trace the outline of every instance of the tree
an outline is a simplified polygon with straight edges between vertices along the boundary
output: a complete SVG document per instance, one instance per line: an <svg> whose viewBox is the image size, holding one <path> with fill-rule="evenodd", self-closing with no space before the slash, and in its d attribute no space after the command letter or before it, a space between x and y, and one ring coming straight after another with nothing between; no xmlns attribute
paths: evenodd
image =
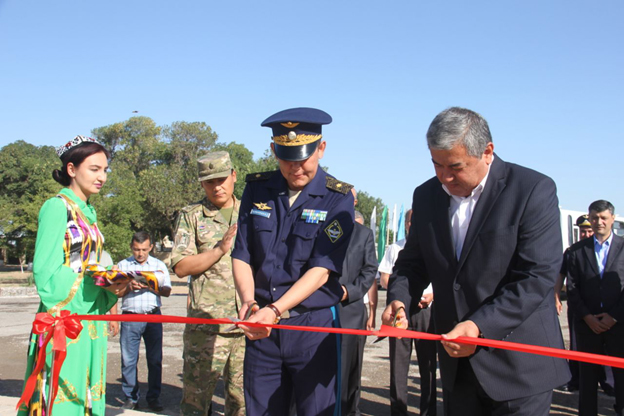
<svg viewBox="0 0 624 416"><path fill-rule="evenodd" d="M265 151L264 156L254 161L252 152L247 149L244 145L233 142L226 144L217 144L213 150L219 150L228 151L234 167L237 172L237 180L234 192L235 196L239 199L241 198L245 187L245 179L247 175L251 173L275 170L279 167L277 161L273 156L269 149Z"/></svg>
<svg viewBox="0 0 624 416"><path fill-rule="evenodd" d="M56 168L60 168L60 162L53 147L49 146L38 147L23 141L17 141L0 149L0 247L7 256L16 257L23 257L28 261L32 260L36 236L38 213L43 203L58 192L62 187L52 179L52 171Z"/></svg>
<svg viewBox="0 0 624 416"><path fill-rule="evenodd" d="M168 234L171 238L176 217L180 209L203 198L204 193L198 181L197 158L205 153L221 150L228 151L238 175L234 193L240 200L245 186L245 177L251 173L277 170L278 163L269 148L255 161L252 152L239 142L219 143L217 134L204 122L175 122L167 126L158 126L149 117L133 117L125 121L93 129L91 134L111 152L110 169L106 185L101 193L90 198L98 213L98 224L105 237L105 249L117 260L130 255L129 244L133 233L140 230L148 231L156 242ZM60 168L61 164L52 146L36 147L21 140L0 149L0 249L14 257L26 257L29 261L33 256L39 209L45 200L55 195L62 187L52 179L51 173L54 168ZM382 201L360 191L358 209L363 213L368 224L374 205L381 213Z"/></svg>
<svg viewBox="0 0 624 416"><path fill-rule="evenodd" d="M129 252L128 246L132 235L135 231L142 230L148 231L156 242L166 235L172 236L176 216L181 208L202 198L203 192L197 181L197 157L212 150L218 137L205 122L174 122L170 126L158 127L149 117L133 117L126 121L94 129L92 134L111 150L111 172L108 183L105 188L106 194L94 202L100 215L103 233L107 239L106 245L115 259L125 257Z"/></svg>
<svg viewBox="0 0 624 416"><path fill-rule="evenodd" d="M370 195L364 191L358 191L357 194L358 203L356 209L362 213L364 220L365 225L370 226L370 221L371 217L374 207L377 207L377 213L376 224L379 224L381 220L381 215L384 206L383 202L380 198L376 198Z"/></svg>

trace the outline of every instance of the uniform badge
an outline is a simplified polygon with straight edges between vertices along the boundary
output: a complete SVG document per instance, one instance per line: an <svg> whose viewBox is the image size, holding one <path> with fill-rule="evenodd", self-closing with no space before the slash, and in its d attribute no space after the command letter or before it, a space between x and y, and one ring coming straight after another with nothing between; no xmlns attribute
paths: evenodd
<svg viewBox="0 0 624 416"><path fill-rule="evenodd" d="M253 215L261 216L266 218L270 218L271 213L269 212L263 211L259 209L255 208L252 208L251 213ZM269 208L270 210L270 207Z"/></svg>
<svg viewBox="0 0 624 416"><path fill-rule="evenodd" d="M304 219L306 223L318 224L321 221L325 221L328 212L326 211L317 210L311 209L304 209L302 213L301 219Z"/></svg>
<svg viewBox="0 0 624 416"><path fill-rule="evenodd" d="M272 208L268 205L265 203L259 202L261 203L252 203L260 210L271 210Z"/></svg>
<svg viewBox="0 0 624 416"><path fill-rule="evenodd" d="M343 235L343 231L338 221L334 220L333 222L328 225L325 229L325 232L328 236L331 242L334 243Z"/></svg>

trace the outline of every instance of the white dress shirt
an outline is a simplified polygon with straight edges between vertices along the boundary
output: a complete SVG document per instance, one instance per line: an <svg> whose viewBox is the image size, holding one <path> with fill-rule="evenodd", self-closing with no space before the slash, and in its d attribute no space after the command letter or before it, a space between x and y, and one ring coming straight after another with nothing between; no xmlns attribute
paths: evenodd
<svg viewBox="0 0 624 416"><path fill-rule="evenodd" d="M454 243L456 258L459 259L474 210L485 186L490 170L491 164L489 164L487 173L479 184L475 187L470 195L466 197L455 196L451 194L446 185L441 185L445 192L451 197L449 211L449 217L451 222L453 243Z"/></svg>

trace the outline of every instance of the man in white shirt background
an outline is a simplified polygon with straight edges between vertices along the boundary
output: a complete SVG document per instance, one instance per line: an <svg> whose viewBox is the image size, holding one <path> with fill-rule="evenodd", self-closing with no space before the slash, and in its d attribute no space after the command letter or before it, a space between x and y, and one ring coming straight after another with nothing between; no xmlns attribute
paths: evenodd
<svg viewBox="0 0 624 416"><path fill-rule="evenodd" d="M158 412L163 410L160 400L162 377L162 354L163 328L162 323L130 322L121 322L120 344L122 355L122 389L125 395L124 403L122 407L126 409L138 409L139 390L137 365L139 360L139 353L141 338L144 340L148 367L148 390L146 396L148 406L150 410ZM152 240L148 232L141 231L134 233L130 245L133 255L117 264L120 271L148 271L157 272L158 282L158 292L154 292L146 285L135 280L131 281L126 292L123 297L121 306L122 314L160 314L161 296L169 297L171 290L171 281L166 265L161 261L149 255L153 247Z"/></svg>
<svg viewBox="0 0 624 416"><path fill-rule="evenodd" d="M408 415L408 400L407 386L409 367L412 351L412 344L415 347L419 369L421 384L420 415L436 415L436 344L432 341L421 341L409 339L402 339L390 338L389 342L390 348L391 377L390 384L391 416ZM409 329L421 332L435 333L432 319L431 306L433 299L433 293L431 283L423 293L421 300L410 314ZM389 278L398 255L405 245L406 240L402 239L389 246L379 266L380 280L382 287L387 289ZM412 211L410 208L405 215L406 238L409 233L411 222Z"/></svg>

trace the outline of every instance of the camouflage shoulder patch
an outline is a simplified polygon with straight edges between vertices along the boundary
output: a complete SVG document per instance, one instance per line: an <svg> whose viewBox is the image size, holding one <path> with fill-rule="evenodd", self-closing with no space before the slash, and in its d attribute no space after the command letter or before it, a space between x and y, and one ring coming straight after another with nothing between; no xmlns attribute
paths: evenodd
<svg viewBox="0 0 624 416"><path fill-rule="evenodd" d="M188 205L180 210L181 212L185 212L188 213L193 211L197 209L201 209L203 200L192 204Z"/></svg>
<svg viewBox="0 0 624 416"><path fill-rule="evenodd" d="M268 172L251 173L246 176L245 181L247 182L262 181L267 180L277 171L266 171Z"/></svg>
<svg viewBox="0 0 624 416"><path fill-rule="evenodd" d="M338 180L338 179L328 176L326 178L326 187L331 190L342 193L343 194L347 194L353 187L353 185Z"/></svg>

